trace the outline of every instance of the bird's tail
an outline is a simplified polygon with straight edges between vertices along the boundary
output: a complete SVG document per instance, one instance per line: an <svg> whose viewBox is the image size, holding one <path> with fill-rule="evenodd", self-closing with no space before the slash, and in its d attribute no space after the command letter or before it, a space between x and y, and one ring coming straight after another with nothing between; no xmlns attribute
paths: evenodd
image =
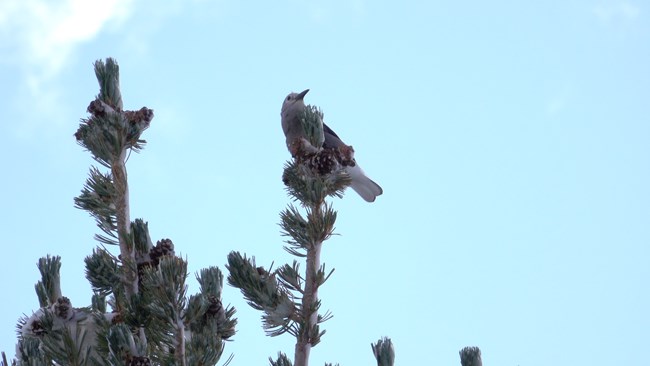
<svg viewBox="0 0 650 366"><path fill-rule="evenodd" d="M346 170L350 176L352 181L350 187L358 193L365 201L370 202L374 202L377 196L381 195L383 192L382 188L376 183L366 176L362 169L361 169L358 164L353 167L347 167Z"/></svg>

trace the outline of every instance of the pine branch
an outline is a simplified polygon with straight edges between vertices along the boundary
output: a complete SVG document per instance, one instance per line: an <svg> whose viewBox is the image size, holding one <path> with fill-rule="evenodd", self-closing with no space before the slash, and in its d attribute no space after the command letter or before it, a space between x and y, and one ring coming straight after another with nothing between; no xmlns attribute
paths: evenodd
<svg viewBox="0 0 650 366"><path fill-rule="evenodd" d="M287 332L293 335L297 335L298 329L297 305L291 293L278 282L274 273L269 273L262 267L257 267L253 259L249 259L237 252L231 252L228 256L228 263L225 267L229 270L228 283L232 286L240 289L250 306L257 310L263 311L262 319L264 328L269 336L276 336Z"/></svg>
<svg viewBox="0 0 650 366"><path fill-rule="evenodd" d="M291 361L285 354L280 352L277 359L275 360L274 360L270 357L269 356L269 361L271 366L293 366Z"/></svg>
<svg viewBox="0 0 650 366"><path fill-rule="evenodd" d="M127 176L125 163L126 161L127 152L124 148L121 152L117 160L112 164L111 168L115 192L115 208L117 220L117 230L119 241L121 257L123 261L135 262L135 251L130 240L130 230L129 195ZM132 295L138 293L138 286L137 273L133 271L125 271L125 278L127 295Z"/></svg>
<svg viewBox="0 0 650 366"><path fill-rule="evenodd" d="M299 117L303 131L304 131L309 143L314 147L322 147L325 141L323 122L324 114L321 109L315 106L307 105Z"/></svg>
<svg viewBox="0 0 650 366"><path fill-rule="evenodd" d="M306 212L306 219L301 215L295 207L291 206L281 214L281 225L284 235L288 237L286 250L297 256L306 258L304 287L301 291L302 299L299 309L299 324L294 361L296 366L307 366L311 348L318 344L325 331L320 331L319 324L332 316L328 313L322 318L318 313L321 303L318 297L318 289L325 280L324 271L321 267L320 258L323 242L333 234L336 212L324 201L327 196L341 196L350 181L337 158L329 149L320 149L315 153L299 149L292 162L286 165L283 177L288 193L300 202ZM323 146L323 133L322 112L314 107L309 106L302 117L303 129L313 146ZM282 274L288 284L293 287L298 284L297 277L291 278L293 272L284 267Z"/></svg>
<svg viewBox="0 0 650 366"><path fill-rule="evenodd" d="M109 174L103 174L95 168L91 169L90 176L80 196L75 199L76 207L86 210L96 219L98 227L106 234L95 236L103 244L118 244L120 249L119 264L107 251L97 251L90 257L86 258L87 277L97 292L105 296L110 293L114 294L118 310L128 308L134 310L134 314L124 318L134 320L131 324L137 326L143 323L142 315L147 313L141 311L139 290L140 280L138 274L139 263L144 261L151 245L147 242L139 248L135 248L135 238L132 232L132 225L137 226L142 223L131 224L129 205L129 191L126 167L127 156L131 150L139 151L145 142L139 138L143 131L148 128L153 117L153 111L144 107L137 111L124 111L119 82L119 67L113 58L107 58L106 62L99 60L94 64L95 72L100 88L99 94L89 105L87 110L91 115L88 119L83 119L75 135L77 142L88 150L96 161L111 170ZM144 330L140 328L136 332L138 339L137 344L146 349L147 342Z"/></svg>
<svg viewBox="0 0 650 366"><path fill-rule="evenodd" d="M307 259L305 287L300 316L302 321L295 349L295 358L296 366L307 366L311 348L316 345L320 337L318 330L318 317L317 308L315 305L318 301L318 286L314 280L316 276L314 268L319 265L320 257L321 242L312 249L308 251Z"/></svg>
<svg viewBox="0 0 650 366"><path fill-rule="evenodd" d="M89 281L95 293L105 296L111 293L120 292L119 285L120 287L119 268L118 260L106 250L98 248L93 250L93 254L85 258L86 270L86 277Z"/></svg>
<svg viewBox="0 0 650 366"><path fill-rule="evenodd" d="M7 360L5 352L1 352L2 358L2 359L0 362L0 366L16 366L17 364L15 360L12 360L12 361L10 364Z"/></svg>
<svg viewBox="0 0 650 366"><path fill-rule="evenodd" d="M117 235L117 214L114 202L117 196L111 175L101 173L96 167L91 167L89 176L79 197L74 198L76 208L82 209L87 211L95 218L97 225L107 236L100 235L96 235L96 239L104 244L113 245L118 245L119 241Z"/></svg>
<svg viewBox="0 0 650 366"><path fill-rule="evenodd" d="M462 366L482 366L481 352L478 347L466 347L459 351Z"/></svg>
<svg viewBox="0 0 650 366"><path fill-rule="evenodd" d="M62 296L59 273L61 264L59 257L44 257L37 263L42 277L35 286L41 308L30 316L19 319L17 326L19 340L16 349L17 363L21 365L186 365L216 365L224 350L224 341L235 334L235 308L222 306L223 276L217 267L209 267L196 276L202 291L187 298L185 281L188 276L186 261L175 255L173 243L168 239L159 240L154 247L149 234L148 224L141 219L130 222L128 181L125 163L128 153L141 150L145 142L140 137L153 118L153 111L144 107L137 111L124 111L119 86L119 69L116 62L110 59L95 62L95 71L101 90L88 107L89 118L83 119L75 135L77 142L91 153L94 159L109 170L106 174L93 167L81 193L75 200L75 207L89 211L103 234L95 236L102 246L85 258L86 276L94 291L89 308L74 308L67 297ZM112 255L103 245L119 245L120 255ZM1 366L8 366L4 356ZM107 303L113 309L107 314Z"/></svg>
<svg viewBox="0 0 650 366"><path fill-rule="evenodd" d="M74 308L68 298L61 297L49 307L41 308L30 317L21 319L18 324L19 342L17 349L17 355L21 361L30 364L49 364L53 361L57 364L76 365L82 365L97 357L95 325L90 309L86 308Z"/></svg>
<svg viewBox="0 0 650 366"><path fill-rule="evenodd" d="M377 366L394 366L394 361L395 355L393 346L392 342L389 338L385 337L378 340L377 344L371 344L372 351L377 361Z"/></svg>
<svg viewBox="0 0 650 366"><path fill-rule="evenodd" d="M110 175L104 175L95 169L91 170L91 174L82 193L75 201L77 207L87 210L95 217L100 228L109 237L99 236L100 242L108 244L118 243L120 248L120 258L125 264L123 270L125 291L128 297L138 293L138 278L135 269L136 255L131 236L131 225L129 207L129 192L126 168L126 159L130 150L139 151L145 142L139 138L143 131L148 128L153 116L153 111L144 107L138 111L123 111L122 100L119 83L119 67L113 59L108 58L105 63L101 60L94 63L95 71L101 89L95 100L91 102L88 108L91 117L83 120L75 135L78 142L92 153L94 159L111 170Z"/></svg>
<svg viewBox="0 0 650 366"><path fill-rule="evenodd" d="M39 301L42 305L47 298L47 304L42 306L52 305L62 296L60 284L60 272L61 262L59 256L48 256L40 259L38 263L38 267L41 274L42 280L36 285L37 293L39 296Z"/></svg>
<svg viewBox="0 0 650 366"><path fill-rule="evenodd" d="M267 271L239 253L233 252L228 256L229 284L240 289L251 307L262 311L263 326L272 337L286 332L296 337L294 364L298 366L307 366L311 348L318 344L325 331L320 329L320 324L332 317L331 313L319 314L321 302L318 296L318 289L334 271L326 272L320 258L323 243L332 236L337 215L330 204L325 201L327 197L340 197L351 181L344 168L347 161L344 153L335 149L321 149L324 142L322 111L309 105L300 117L307 139L301 139L296 146L289 146L294 159L286 163L282 179L290 197L299 202L305 212L290 204L280 215L282 235L287 237L285 249L291 254L306 261L303 275L297 261L281 266L275 271ZM271 365L292 365L283 353L275 362L270 358Z"/></svg>
<svg viewBox="0 0 650 366"><path fill-rule="evenodd" d="M157 346L165 345L174 349L174 355L175 363L180 366L186 366L185 339L185 326L183 322L183 313L186 306L186 294L187 288L185 281L187 274L187 262L175 256L164 256L156 267L147 267L142 271L144 298L151 316L159 320L154 322L146 329L151 342Z"/></svg>

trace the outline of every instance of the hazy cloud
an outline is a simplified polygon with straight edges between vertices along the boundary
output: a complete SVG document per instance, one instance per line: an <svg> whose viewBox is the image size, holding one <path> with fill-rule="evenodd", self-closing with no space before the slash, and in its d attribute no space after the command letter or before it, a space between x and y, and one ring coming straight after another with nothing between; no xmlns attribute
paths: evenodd
<svg viewBox="0 0 650 366"><path fill-rule="evenodd" d="M316 0L302 1L294 0L295 4L299 4L305 9L312 20L318 23L325 23L344 14L348 16L359 17L365 16L366 8L365 0L330 1Z"/></svg>
<svg viewBox="0 0 650 366"><path fill-rule="evenodd" d="M617 21L628 21L637 19L640 15L641 11L640 7L627 1L611 1L609 2L601 2L592 9L597 18L604 23L609 23Z"/></svg>
<svg viewBox="0 0 650 366"><path fill-rule="evenodd" d="M123 20L128 16L131 0L66 0L58 1L36 0L3 0L0 4L0 36L5 48L3 52L10 55L7 62L32 66L37 66L42 77L47 77L58 72L76 46L95 37L108 23Z"/></svg>
<svg viewBox="0 0 650 366"><path fill-rule="evenodd" d="M62 85L56 81L56 77L79 45L93 39L107 26L121 24L128 16L132 0L61 0L57 1L39 0L1 0L0 5L0 52L3 56L0 60L5 72L14 73L14 79L11 107L21 111L24 118L20 124L15 124L13 133L22 137L29 137L46 111L49 124L57 122L60 111L57 103Z"/></svg>

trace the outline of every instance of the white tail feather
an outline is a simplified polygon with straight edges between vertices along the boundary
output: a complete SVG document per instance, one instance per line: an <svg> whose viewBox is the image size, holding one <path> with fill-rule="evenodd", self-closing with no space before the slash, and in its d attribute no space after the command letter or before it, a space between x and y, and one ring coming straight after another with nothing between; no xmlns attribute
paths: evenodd
<svg viewBox="0 0 650 366"><path fill-rule="evenodd" d="M366 176L365 174L358 164L353 167L347 167L346 170L350 176L352 181L350 187L358 193L365 201L370 202L374 202L377 196L381 195L383 192L382 188L376 183Z"/></svg>

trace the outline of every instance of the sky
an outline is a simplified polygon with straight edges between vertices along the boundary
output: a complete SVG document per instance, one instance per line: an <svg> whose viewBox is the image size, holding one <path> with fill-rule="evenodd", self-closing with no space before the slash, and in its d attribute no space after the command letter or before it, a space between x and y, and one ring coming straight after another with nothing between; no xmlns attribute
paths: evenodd
<svg viewBox="0 0 650 366"><path fill-rule="evenodd" d="M33 287L40 277L35 263L46 254L62 256L62 290L75 307L90 305L91 289L84 277L83 259L93 251L96 226L87 213L72 207L94 161L72 137L98 89L92 62L113 56L120 64L122 97L126 109L152 108L156 115L143 137L149 142L143 151L128 158L132 218L148 220L152 239L171 238L193 273L209 265L224 268L228 252L235 250L255 257L259 265L290 263L278 225L280 212L290 203L281 180L283 165L289 157L280 125L280 107L287 93L311 89L305 101L324 110L325 122L356 150L357 162L385 191L374 203L367 203L353 192L331 202L338 213L335 236L325 243L321 260L336 272L321 289L322 308L333 312L321 343L312 350L311 364L374 365L370 344L387 335L393 340L397 365L459 365L458 351L465 346L479 346L486 366L589 365L643 364L650 341L650 290L650 3L641 0L457 1L280 0L275 2L114 0L3 0L0 4L0 140L2 162L0 231L5 255L0 271L3 300L0 304L0 349L14 353L16 320L39 307ZM262 365L280 350L293 357L294 342L290 336L265 337L259 314L247 305L238 290L225 285L223 302L237 307L238 328L224 355L234 354L233 365ZM193 275L188 280L190 294L199 290Z"/></svg>

